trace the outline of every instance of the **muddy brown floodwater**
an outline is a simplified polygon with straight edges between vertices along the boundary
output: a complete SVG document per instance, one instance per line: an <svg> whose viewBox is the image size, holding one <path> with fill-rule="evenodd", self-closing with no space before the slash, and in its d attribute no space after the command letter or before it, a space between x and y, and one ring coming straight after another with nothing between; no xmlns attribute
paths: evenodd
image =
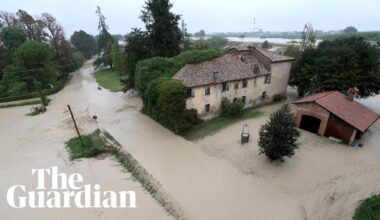
<svg viewBox="0 0 380 220"><path fill-rule="evenodd" d="M354 148L334 143L328 140L303 131L300 140L301 146L294 157L282 163L270 163L263 155L258 155L257 132L261 124L265 123L269 113L276 110L280 105L273 105L260 108L266 113L260 117L239 122L224 129L195 143L187 141L169 131L138 111L142 105L141 100L135 95L109 92L104 89L99 91L92 74L92 63L88 63L76 73L68 86L55 95L45 114L32 117L25 116L29 107L19 107L0 109L0 192L1 199L0 212L3 219L168 219L172 218L137 183L131 180L129 175L121 170L117 163L109 159L102 160L88 159L73 163L69 162L67 153L64 148L64 142L75 135L66 105L70 104L78 121L81 131L89 133L95 129L97 125L90 119L95 113L98 117L99 127L108 131L160 182L165 190L183 209L189 219L280 219L287 220L310 219L351 219L354 210L360 201L370 195L380 191L380 122L376 123L365 137L363 148ZM4 201L6 190L13 184L24 184L31 188L35 187L36 181L30 176L31 168L46 168L57 165L60 170L69 173L80 172L88 184L99 183L105 190L135 190L137 194L137 209L28 209L18 210L9 208ZM251 142L241 147L239 140L241 128L247 122L250 128ZM293 97L291 91L289 97Z"/></svg>

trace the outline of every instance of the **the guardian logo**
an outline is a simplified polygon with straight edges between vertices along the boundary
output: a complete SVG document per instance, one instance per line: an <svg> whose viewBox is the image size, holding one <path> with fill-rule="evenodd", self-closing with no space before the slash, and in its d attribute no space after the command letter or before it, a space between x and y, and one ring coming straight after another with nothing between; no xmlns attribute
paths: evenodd
<svg viewBox="0 0 380 220"><path fill-rule="evenodd" d="M28 191L25 185L15 185L9 188L7 192L7 201L9 205L14 208L69 208L73 207L84 208L136 208L136 193L133 191L121 191L117 192L111 191L101 191L101 187L98 183L93 186L89 184L83 186L83 178L81 174L75 173L68 176L64 173L58 173L58 167L52 167L49 169L32 169L32 175L37 176L37 185L36 190Z"/></svg>

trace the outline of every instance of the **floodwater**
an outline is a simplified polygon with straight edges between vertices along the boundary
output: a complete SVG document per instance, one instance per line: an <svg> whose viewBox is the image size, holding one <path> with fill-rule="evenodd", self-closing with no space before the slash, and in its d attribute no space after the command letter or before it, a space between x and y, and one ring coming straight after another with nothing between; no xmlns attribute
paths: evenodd
<svg viewBox="0 0 380 220"><path fill-rule="evenodd" d="M195 143L187 141L164 128L139 111L142 105L140 98L132 94L111 93L104 89L99 91L92 75L92 66L89 62L76 73L68 86L55 95L45 114L32 117L23 115L28 112L28 106L0 109L0 196L0 212L3 218L8 219L164 219L171 218L157 203L112 160L83 159L79 162L70 163L64 147L64 142L75 135L66 104L71 104L81 132L88 133L95 129L97 124L90 118L97 114L100 128L105 129L111 134L161 183L164 189L184 211L188 219L282 219L286 220L311 219L351 219L354 210L360 201L372 194L380 191L380 149L377 145L380 140L380 124L376 123L365 138L363 148L353 148L338 144L303 131L300 140L302 144L294 157L282 163L270 163L263 155L258 155L257 140L258 129L268 118L269 113L276 110L281 105L273 105L260 108L265 114L260 117L239 122ZM87 183L98 183L106 190L135 190L137 194L137 209L72 209L68 210L46 209L29 209L17 210L9 208L3 199L7 189L14 184L24 184L31 189L36 184L30 173L32 168L48 168L55 165L68 174L78 172L82 174ZM250 126L251 140L249 144L241 146L239 140L241 128L245 122Z"/></svg>
<svg viewBox="0 0 380 220"><path fill-rule="evenodd" d="M303 40L299 39L280 38L269 38L251 37L243 37L245 38L239 37L226 37L229 41L234 42L253 43L262 43L266 41L273 44L286 44L299 43ZM191 38L195 40L200 39L197 37L193 37ZM317 44L322 41L320 40L316 40L316 44ZM208 38L207 36L206 39Z"/></svg>

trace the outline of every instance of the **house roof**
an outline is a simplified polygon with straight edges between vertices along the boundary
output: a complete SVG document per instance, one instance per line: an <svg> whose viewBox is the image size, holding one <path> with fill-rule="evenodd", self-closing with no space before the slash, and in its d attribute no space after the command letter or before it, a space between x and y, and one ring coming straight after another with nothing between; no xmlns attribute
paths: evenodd
<svg viewBox="0 0 380 220"><path fill-rule="evenodd" d="M343 93L336 91L317 93L303 98L293 103L296 104L314 102L338 117L360 131L365 132L380 116L379 114L373 111L361 104L355 101L349 101Z"/></svg>
<svg viewBox="0 0 380 220"><path fill-rule="evenodd" d="M262 54L262 55L268 59L272 62L279 62L290 61L294 60L294 58L276 53L271 51L264 50L257 47L245 46L235 46L230 49L235 49L239 51L244 51L255 50Z"/></svg>
<svg viewBox="0 0 380 220"><path fill-rule="evenodd" d="M263 65L255 56L251 54L246 54L244 55L238 54L227 53L222 56L211 60L196 64L187 64L176 73L172 78L181 80L186 87L193 87L215 83L220 83L222 82L239 80L248 78L252 78L260 76L267 75L270 73ZM256 73L253 72L255 66L260 70ZM218 79L214 80L214 72L217 72L217 78Z"/></svg>

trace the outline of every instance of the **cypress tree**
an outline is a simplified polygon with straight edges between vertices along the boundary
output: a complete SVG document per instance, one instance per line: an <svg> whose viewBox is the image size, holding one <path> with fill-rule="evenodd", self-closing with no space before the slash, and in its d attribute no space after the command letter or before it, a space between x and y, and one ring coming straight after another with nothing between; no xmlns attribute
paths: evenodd
<svg viewBox="0 0 380 220"><path fill-rule="evenodd" d="M181 31L178 25L180 18L180 16L170 12L172 5L168 0L147 0L145 5L142 11L141 20L145 23L147 32L148 31L152 54L153 57L157 56L168 57L177 55L180 51L180 46L182 35Z"/></svg>

